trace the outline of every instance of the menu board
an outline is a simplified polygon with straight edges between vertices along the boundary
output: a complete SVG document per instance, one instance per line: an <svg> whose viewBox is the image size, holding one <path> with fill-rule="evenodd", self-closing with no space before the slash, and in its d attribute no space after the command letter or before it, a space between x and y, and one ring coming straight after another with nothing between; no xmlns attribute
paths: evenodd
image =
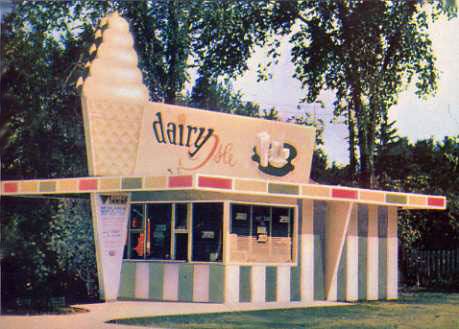
<svg viewBox="0 0 459 329"><path fill-rule="evenodd" d="M106 300L115 300L117 297L121 270L123 251L127 234L127 223L129 211L128 200L128 196L123 193L118 195L96 195L97 221L97 237L99 260L103 277L103 284L104 296Z"/></svg>

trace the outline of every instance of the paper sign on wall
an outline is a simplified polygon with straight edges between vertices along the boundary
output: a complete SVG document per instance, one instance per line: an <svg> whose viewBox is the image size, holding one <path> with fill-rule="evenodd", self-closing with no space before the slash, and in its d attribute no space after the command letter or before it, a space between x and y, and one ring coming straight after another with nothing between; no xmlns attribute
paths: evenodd
<svg viewBox="0 0 459 329"><path fill-rule="evenodd" d="M96 198L97 220L98 251L101 264L99 264L103 277L103 293L106 300L117 300L124 245L125 245L127 233L127 223L129 211L128 195L122 195L99 195L93 196Z"/></svg>

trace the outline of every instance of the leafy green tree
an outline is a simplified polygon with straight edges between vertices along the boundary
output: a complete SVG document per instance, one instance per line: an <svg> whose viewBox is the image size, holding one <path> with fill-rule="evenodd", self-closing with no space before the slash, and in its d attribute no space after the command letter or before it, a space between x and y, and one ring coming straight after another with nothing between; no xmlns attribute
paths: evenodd
<svg viewBox="0 0 459 329"><path fill-rule="evenodd" d="M326 89L333 90L336 96L334 107L335 115L345 118L349 131L350 173L357 171L361 185L369 187L374 185L374 160L377 132L382 119L389 109L397 102L398 96L402 89L415 79L418 96L433 94L437 88L438 73L428 31L430 18L434 19L444 13L451 17L455 16L457 9L453 1L442 1L438 0L422 1L413 0L399 1L377 0L373 1L327 0L299 1L277 4L273 7L289 15L273 15L273 27L283 26L285 31L291 34L290 41L292 45L292 60L295 66L295 76L306 90L305 101L312 102L317 100L322 90ZM270 52L275 61L278 44L273 43Z"/></svg>
<svg viewBox="0 0 459 329"><path fill-rule="evenodd" d="M44 178L86 176L87 172L79 94L75 87L76 81L85 70L85 65L90 59L88 53L100 18L115 10L128 19L139 57L139 64L152 99L174 103L178 101L188 78L187 70L191 68L207 72L214 79L220 76L234 77L248 68L246 62L255 46L265 44L269 28L267 20L269 10L265 1L235 1L228 3L195 0L117 1L76 0L72 1L15 1L15 10L3 18L1 31L2 43L1 51L2 65L0 75L1 101L0 126L1 179ZM32 285L37 293L37 285L49 290L53 286L46 284L46 280L60 273L64 268L70 272L85 262L84 258L73 258L79 265L62 257L63 244L73 244L62 232L79 237L86 228L86 222L80 221L74 225L65 221L65 216L73 216L73 210L59 208L53 200L22 200L1 198L1 225L8 232L17 232L1 239L6 249L21 250L21 254L8 252L2 263L8 264L6 271L18 272L8 286L19 294L25 294ZM255 104L246 104L239 110L250 114L259 110ZM93 247L89 235L84 246L89 250ZM85 281L85 274L78 275Z"/></svg>
<svg viewBox="0 0 459 329"><path fill-rule="evenodd" d="M51 220L49 230L49 239L47 243L48 249L56 255L56 259L59 270L70 274L85 283L87 296L93 296L95 292L96 272L96 259L94 245L88 242L94 240L91 218L89 200L67 200L60 202L56 213Z"/></svg>
<svg viewBox="0 0 459 329"><path fill-rule="evenodd" d="M2 210L1 223L2 227L1 246L3 255L2 264L2 305L14 306L10 304L19 296L30 298L34 300L34 306L40 306L46 302L46 297L51 295L53 290L59 290L61 282L55 280L57 275L55 255L50 251L47 245L48 238L49 222L54 211L55 203L48 202L47 207L43 207L43 200L23 199L18 202L5 205L2 198Z"/></svg>
<svg viewBox="0 0 459 329"><path fill-rule="evenodd" d="M446 137L442 142L437 142L431 139L421 140L413 144L403 137L396 142L387 145L383 156L377 156L377 167L381 168L385 178L384 183L384 188L397 191L402 191L442 195L446 195L448 204L446 210L429 212L412 210L406 210L401 212L399 235L402 243L402 247L406 249L416 248L439 249L448 249L457 247L459 243L459 226L458 222L459 216L459 136L455 137Z"/></svg>
<svg viewBox="0 0 459 329"><path fill-rule="evenodd" d="M239 91L235 91L229 80L221 82L206 76L200 76L196 81L188 101L188 104L193 107L214 111L241 115L253 117L258 117L260 114L260 108L258 105L251 102L244 102L242 93Z"/></svg>

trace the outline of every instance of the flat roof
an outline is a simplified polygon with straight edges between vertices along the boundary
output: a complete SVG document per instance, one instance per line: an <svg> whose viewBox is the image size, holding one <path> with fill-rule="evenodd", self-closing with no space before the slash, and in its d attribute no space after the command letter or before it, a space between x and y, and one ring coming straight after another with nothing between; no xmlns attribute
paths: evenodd
<svg viewBox="0 0 459 329"><path fill-rule="evenodd" d="M444 196L373 190L351 187L314 184L303 184L287 183L282 181L254 179L196 174L189 175L147 176L82 177L74 178L19 180L1 181L1 196L42 195L96 193L107 193L149 191L191 190L220 192L271 197L273 196L300 199L307 199L331 201L341 201L416 209L442 210L446 209L446 200Z"/></svg>

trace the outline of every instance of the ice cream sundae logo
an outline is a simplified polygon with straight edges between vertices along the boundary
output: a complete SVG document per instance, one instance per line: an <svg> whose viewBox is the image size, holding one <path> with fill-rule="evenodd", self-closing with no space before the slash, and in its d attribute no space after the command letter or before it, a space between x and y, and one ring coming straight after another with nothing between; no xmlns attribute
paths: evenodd
<svg viewBox="0 0 459 329"><path fill-rule="evenodd" d="M272 140L270 135L266 132L262 132L257 135L257 143L253 150L252 160L258 163L258 169L264 173L274 176L284 176L295 169L292 161L297 155L297 151L292 145L278 141Z"/></svg>

